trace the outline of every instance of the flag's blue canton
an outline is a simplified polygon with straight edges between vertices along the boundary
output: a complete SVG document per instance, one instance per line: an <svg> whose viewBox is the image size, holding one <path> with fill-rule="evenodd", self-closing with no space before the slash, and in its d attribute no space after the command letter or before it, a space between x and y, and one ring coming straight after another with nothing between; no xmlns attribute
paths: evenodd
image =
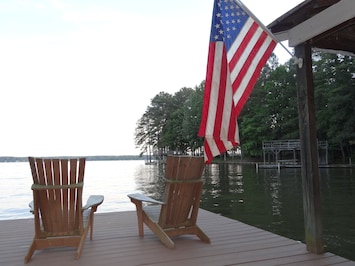
<svg viewBox="0 0 355 266"><path fill-rule="evenodd" d="M227 51L228 51L233 42L248 18L247 13L233 0L222 0L218 1L215 1L211 31L210 41L213 42L221 41L225 42L226 47Z"/></svg>

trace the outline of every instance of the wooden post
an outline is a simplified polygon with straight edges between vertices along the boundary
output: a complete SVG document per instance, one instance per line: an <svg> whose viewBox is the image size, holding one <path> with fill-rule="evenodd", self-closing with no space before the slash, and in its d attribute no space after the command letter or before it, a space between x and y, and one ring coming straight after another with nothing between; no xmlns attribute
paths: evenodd
<svg viewBox="0 0 355 266"><path fill-rule="evenodd" d="M321 210L321 202L320 181L318 165L317 146L316 126L314 98L313 75L311 53L311 46L307 43L303 43L295 47L295 56L304 60L302 66L297 66L298 107L299 115L299 126L300 134L302 175L303 197L304 218L305 228L305 238L307 250L314 253L319 254L324 252L322 233Z"/></svg>

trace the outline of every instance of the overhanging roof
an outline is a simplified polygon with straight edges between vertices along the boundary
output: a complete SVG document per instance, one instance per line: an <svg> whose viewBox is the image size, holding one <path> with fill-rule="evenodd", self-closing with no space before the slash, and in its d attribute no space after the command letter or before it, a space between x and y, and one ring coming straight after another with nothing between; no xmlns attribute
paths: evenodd
<svg viewBox="0 0 355 266"><path fill-rule="evenodd" d="M329 50L342 51L355 55L355 0L306 0L286 13L267 26L274 35L281 41L289 40L289 46L293 47L305 42L309 42L313 48Z"/></svg>

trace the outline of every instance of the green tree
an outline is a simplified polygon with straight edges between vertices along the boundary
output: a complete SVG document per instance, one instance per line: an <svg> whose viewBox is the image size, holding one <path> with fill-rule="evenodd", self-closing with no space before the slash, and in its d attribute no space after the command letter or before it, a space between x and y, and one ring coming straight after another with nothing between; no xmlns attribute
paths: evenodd
<svg viewBox="0 0 355 266"><path fill-rule="evenodd" d="M238 119L242 151L244 156L262 156L262 142L266 140L281 139L299 139L296 79L296 67L291 60L282 65L278 63L277 57L273 54L264 68L249 98ZM355 140L355 66L353 57L316 52L313 57L314 78L317 122L317 132L319 140L328 140L331 150L341 153L344 160L351 151L350 141ZM153 98L147 110L137 124L135 135L136 144L145 150L150 147L159 148L161 152L174 151L182 153L198 150L203 144L203 139L197 136L201 118L204 88L204 81L193 89L184 87L173 95L161 92Z"/></svg>
<svg viewBox="0 0 355 266"><path fill-rule="evenodd" d="M189 151L194 151L201 142L197 136L201 113L202 100L201 91L197 92L198 86L194 89L184 87L177 92L173 97L173 103L175 111L171 113L167 122L163 130L163 137L164 141L162 144L169 147L171 150L182 153L186 153Z"/></svg>
<svg viewBox="0 0 355 266"><path fill-rule="evenodd" d="M192 89L184 87L177 92L172 96L171 103L172 104L170 114L169 112L167 120L162 130L162 137L158 147L163 148L167 148L171 150L183 153L186 151L187 147L186 139L183 133L182 123L184 118L184 114L183 109L184 111L185 104L191 93Z"/></svg>
<svg viewBox="0 0 355 266"><path fill-rule="evenodd" d="M262 142L266 140L294 138L298 138L298 120L296 91L295 78L295 69L291 61L283 65L279 64L275 55L273 54L263 69L257 82L244 108L239 117L239 126L242 150L244 156L261 156L262 152Z"/></svg>
<svg viewBox="0 0 355 266"><path fill-rule="evenodd" d="M290 139L299 138L298 116L297 101L297 95L295 73L295 67L291 61L285 64L277 66L270 74L264 85L264 90L266 91L267 113L269 117L269 122L270 132L269 139Z"/></svg>
<svg viewBox="0 0 355 266"><path fill-rule="evenodd" d="M184 113L184 118L182 126L184 127L182 132L185 137L188 144L189 149L193 152L197 150L203 146L203 139L200 137L198 137L198 133L201 119L203 100L205 82L203 81L197 86L195 88L191 93L185 104Z"/></svg>
<svg viewBox="0 0 355 266"><path fill-rule="evenodd" d="M135 141L136 147L140 147L141 153L142 155L145 151L146 152L150 153L151 150L154 145L154 138L153 131L151 128L152 122L151 120L148 112L145 112L138 122L135 131Z"/></svg>
<svg viewBox="0 0 355 266"><path fill-rule="evenodd" d="M341 154L342 159L344 162L351 152L350 141L355 139L355 63L354 57L346 56L338 54L331 54L318 52L313 55L315 96L317 119L317 131L319 139L329 140L330 150L334 152L336 157L337 151Z"/></svg>
<svg viewBox="0 0 355 266"><path fill-rule="evenodd" d="M141 147L141 151L143 152L151 148L156 151L159 146L162 131L168 119L169 114L171 113L173 108L172 101L172 95L164 92L160 92L159 94L154 97L151 101L151 105L147 107L146 112L138 122L135 132L135 141L137 146Z"/></svg>

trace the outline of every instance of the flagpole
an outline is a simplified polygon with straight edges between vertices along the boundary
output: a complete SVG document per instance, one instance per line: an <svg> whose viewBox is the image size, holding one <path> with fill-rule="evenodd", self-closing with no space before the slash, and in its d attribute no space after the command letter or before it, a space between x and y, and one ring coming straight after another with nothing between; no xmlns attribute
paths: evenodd
<svg viewBox="0 0 355 266"><path fill-rule="evenodd" d="M295 57L280 40L264 25L249 9L239 0L233 0L238 3L237 4L241 6L243 10L247 12L249 16L253 18L265 31L269 33L269 34L277 43L281 45L292 58L294 60L295 64L298 64L299 68L301 68L303 63L302 59Z"/></svg>

